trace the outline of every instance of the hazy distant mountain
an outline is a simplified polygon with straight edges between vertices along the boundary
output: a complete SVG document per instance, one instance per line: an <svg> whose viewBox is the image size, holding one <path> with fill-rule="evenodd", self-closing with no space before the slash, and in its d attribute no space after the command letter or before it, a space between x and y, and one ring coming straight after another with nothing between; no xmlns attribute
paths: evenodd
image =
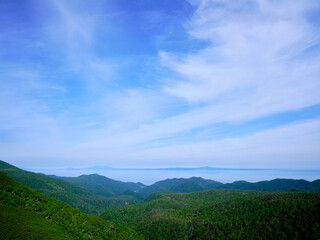
<svg viewBox="0 0 320 240"><path fill-rule="evenodd" d="M262 181L254 183L252 183L244 181L236 181L232 183L224 184L217 187L218 188L230 189L253 190L258 190L281 191L301 191L316 192L320 192L320 180L316 180L312 182L311 182L304 180L282 179L273 179L275 180L266 181Z"/></svg>

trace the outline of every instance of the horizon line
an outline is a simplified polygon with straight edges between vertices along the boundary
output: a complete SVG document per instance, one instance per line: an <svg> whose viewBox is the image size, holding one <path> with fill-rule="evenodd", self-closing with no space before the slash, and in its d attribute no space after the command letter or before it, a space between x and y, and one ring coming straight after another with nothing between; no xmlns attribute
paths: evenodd
<svg viewBox="0 0 320 240"><path fill-rule="evenodd" d="M33 170L31 171L38 170L66 170L70 171L89 170L97 170L124 171L180 171L201 170L227 170L231 171L235 170L240 171L257 171L280 170L285 171L283 170L290 171L320 171L320 169L308 168L239 168L217 167L211 167L207 166L197 167L173 167L145 168L137 168L119 167L99 166L91 166L93 167L75 168L71 167L61 168L23 168L26 170Z"/></svg>

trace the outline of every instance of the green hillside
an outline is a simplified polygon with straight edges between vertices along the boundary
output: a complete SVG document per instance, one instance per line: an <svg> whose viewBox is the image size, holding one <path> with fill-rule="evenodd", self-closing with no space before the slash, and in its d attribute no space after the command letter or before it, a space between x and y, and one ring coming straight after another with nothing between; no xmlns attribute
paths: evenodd
<svg viewBox="0 0 320 240"><path fill-rule="evenodd" d="M149 186L147 186L139 191L139 193L145 196L147 196L153 192L158 191L166 191L185 192L189 192L205 190L213 188L215 188L221 185L222 183L212 180L202 179L204 178L198 177L193 177L191 178L178 178L168 179L161 181L159 181Z"/></svg>
<svg viewBox="0 0 320 240"><path fill-rule="evenodd" d="M109 199L105 197L96 195L85 189L59 179L52 178L44 175L22 170L5 162L0 160L0 170L1 170L7 173L7 175L28 186L41 192L49 196L65 202L69 204L73 207L78 208L83 211L87 213L98 214L103 210L107 209L113 199ZM119 206L124 205L124 204L119 203ZM130 204L135 201L129 201Z"/></svg>
<svg viewBox="0 0 320 240"><path fill-rule="evenodd" d="M134 231L94 216L83 213L79 210L71 207L67 204L49 197L20 183L9 177L0 170L0 235L2 239L141 239Z"/></svg>
<svg viewBox="0 0 320 240"><path fill-rule="evenodd" d="M188 182L177 185L174 186L170 188L170 191L177 192L185 193L192 192L201 191L205 189L195 182L191 181L188 181Z"/></svg>
<svg viewBox="0 0 320 240"><path fill-rule="evenodd" d="M312 182L307 181L305 180L283 179L273 179L275 180L265 181L259 181L261 182L252 183L244 181L237 181L232 183L220 185L216 188L232 189L251 190L256 190L279 191L301 191L316 192L320 192L320 180L316 180Z"/></svg>
<svg viewBox="0 0 320 240"><path fill-rule="evenodd" d="M16 207L0 204L0 234L3 239L46 239L50 240L61 239L76 239L75 236L70 235L67 230L37 214L37 213L27 210L20 206Z"/></svg>
<svg viewBox="0 0 320 240"><path fill-rule="evenodd" d="M141 202L142 201L133 196L127 195L119 195L117 196L109 197L106 199L105 210L119 207L124 206L136 204Z"/></svg>
<svg viewBox="0 0 320 240"><path fill-rule="evenodd" d="M278 192L231 190L220 189L218 190L209 190L191 193L173 193L161 194L161 192L155 192L148 197L149 201L135 205L118 208L106 212L100 217L134 228L147 239L320 239L320 233L318 230L320 226L320 193Z"/></svg>
<svg viewBox="0 0 320 240"><path fill-rule="evenodd" d="M82 175L78 177L61 177L62 181L63 180L76 185L80 187L84 188L95 194L108 197L111 196L119 195L123 195L124 192L129 191L136 192L140 190L144 187L144 185L140 183L124 182L119 181L108 178L107 177L96 174L92 174L88 175Z"/></svg>
<svg viewBox="0 0 320 240"><path fill-rule="evenodd" d="M153 192L158 191L168 191L185 193L192 192L200 191L210 189L228 189L251 190L281 191L290 191L313 192L320 192L320 180L316 180L311 182L305 180L283 179L276 179L268 181L262 181L254 183L243 181L236 181L232 183L223 184L219 182L198 177L193 177L191 178L178 178L168 179L154 183L154 184L144 187L138 192L146 197Z"/></svg>

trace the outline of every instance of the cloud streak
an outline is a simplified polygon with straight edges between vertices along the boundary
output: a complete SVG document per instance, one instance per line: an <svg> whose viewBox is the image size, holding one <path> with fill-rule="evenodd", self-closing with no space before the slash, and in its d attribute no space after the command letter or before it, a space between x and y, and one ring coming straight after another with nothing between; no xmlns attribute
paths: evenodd
<svg viewBox="0 0 320 240"><path fill-rule="evenodd" d="M312 119L304 118L304 123L279 117L281 113L301 111L320 104L320 49L320 27L315 17L320 8L318 1L278 1L260 0L243 2L211 0L173 1L172 5L137 10L135 4L123 6L116 1L96 1L90 5L76 1L51 1L46 7L51 12L36 29L30 28L21 41L27 43L19 48L26 62L0 60L4 70L0 75L2 91L1 95L0 146L3 160L21 161L36 168L43 158L43 165L58 166L107 165L121 167L138 165L142 167L163 166L199 166L203 165L247 167L292 166L300 167L303 159L310 166L319 166L319 113L314 113ZM236 129L257 120L275 122L242 134L226 134L231 128ZM29 35L40 36L32 48L27 48ZM36 44L42 58L32 52ZM16 49L11 48L7 51L13 53ZM133 25L133 15L137 20ZM172 13L179 13L177 18Z"/></svg>
<svg viewBox="0 0 320 240"><path fill-rule="evenodd" d="M298 1L289 7L291 11L279 11L287 5L287 2L275 3L268 1L248 1L247 5L240 5L233 1L222 3L218 1L202 1L189 27L192 35L199 38L207 39L211 42L211 46L196 54L183 56L183 59L176 59L168 54L162 53L163 61L174 71L181 75L182 81L172 81L171 85L164 88L167 93L184 99L190 102L226 101L229 105L228 100L237 105L240 100L245 111L247 104L253 108L267 107L267 114L278 111L284 111L320 103L316 93L319 89L319 56L305 57L305 50L319 43L319 29L306 20L305 15L317 4L313 0L307 4ZM255 102L253 106L249 102ZM282 107L277 106L280 102Z"/></svg>

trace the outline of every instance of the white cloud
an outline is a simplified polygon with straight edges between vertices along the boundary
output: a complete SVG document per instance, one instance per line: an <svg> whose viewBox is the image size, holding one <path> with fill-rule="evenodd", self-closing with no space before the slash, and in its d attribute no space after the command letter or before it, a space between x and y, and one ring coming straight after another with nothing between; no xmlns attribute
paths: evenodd
<svg viewBox="0 0 320 240"><path fill-rule="evenodd" d="M138 156L154 161L163 166L170 165L173 160L176 165L183 166L190 164L200 166L206 165L219 167L258 167L281 168L285 167L296 168L320 168L319 160L320 156L320 120L302 122L263 131L250 135L219 140L185 144L145 150L141 151Z"/></svg>
<svg viewBox="0 0 320 240"><path fill-rule="evenodd" d="M114 77L114 72L117 66L108 59L107 56L99 56L95 51L95 46L97 39L97 33L103 29L108 29L112 24L104 19L101 10L97 1L93 4L88 4L84 2L72 1L67 2L58 0L59 1L50 1L56 14L52 20L51 27L47 29L47 33L50 38L56 45L57 51L61 51L62 55L61 61L65 61L66 59L69 64L68 68L77 74L77 78L85 81L89 90L98 91L106 87L106 85L112 81Z"/></svg>
<svg viewBox="0 0 320 240"><path fill-rule="evenodd" d="M202 1L199 8L189 26L189 32L193 37L210 40L211 45L205 49L195 54L187 55L177 59L167 53L160 54L167 66L180 75L182 80L177 81L173 80L170 85L163 88L165 92L174 96L182 98L191 103L215 101L211 104L227 110L232 107L234 116L245 113L254 117L301 108L320 103L320 83L319 79L320 73L320 56L304 56L303 50L320 42L320 30L307 20L307 12L319 3L315 1L297 1L293 3L286 1L250 1L246 4L240 4L236 1Z"/></svg>
<svg viewBox="0 0 320 240"><path fill-rule="evenodd" d="M307 56L302 52L307 48L319 42L319 30L306 20L306 13L317 3L313 1L306 3L300 0L291 5L288 1L275 2L269 1L253 1L244 6L239 4L235 1L203 1L190 24L189 33L198 38L210 40L212 44L207 48L195 54L176 57L169 53L160 52L162 63L181 76L178 80L172 79L169 85L164 85L164 92L170 95L185 99L192 107L186 112L165 118L150 119L137 128L124 132L114 133L107 137L100 136L93 141L84 142L79 147L99 149L103 156L103 148L112 150L110 156L117 156L124 160L126 154L121 153L117 155L113 150L118 149L127 149L128 155L134 162L136 147L163 138L171 137L179 133L186 132L192 129L220 122L243 122L263 117L277 113L299 109L320 103L320 80L320 61L319 56ZM197 139L193 144L185 147L175 146L150 150L150 155L144 155L148 150L142 150L141 159L159 159L184 159L193 162L197 159L208 159L207 152L203 143L196 144ZM228 140L215 143L216 149L222 149L242 144L244 148L250 148L254 154L254 143L259 141L257 136L253 141L247 137L242 142L240 138L235 142ZM267 156L272 153L276 137L272 141L259 145L259 158L264 150L265 156L264 162L270 161ZM291 146L288 140L288 148L292 147L292 153L285 155L278 151L279 157L301 159L300 153L293 157L296 148ZM280 140L291 139L288 132L281 138L279 133L274 133ZM245 153L237 149L236 154L243 154L240 160L244 161ZM136 104L134 108L138 111L143 108L143 104ZM281 10L290 4L290 11ZM320 156L314 153L312 159L316 159ZM318 140L311 146L318 147ZM315 130L318 122L311 125ZM189 157L185 158L185 153L189 153ZM199 102L203 104L198 107ZM228 159L225 153L224 158ZM235 155L229 158L234 159Z"/></svg>
<svg viewBox="0 0 320 240"><path fill-rule="evenodd" d="M78 2L52 1L56 15L48 29L50 37L49 44L62 55L63 66L66 70L64 86L68 92L64 97L72 99L60 108L58 96L51 100L40 98L35 94L20 103L14 95L15 103L10 103L10 96L2 98L1 115L6 121L1 130L11 131L23 141L12 143L2 142L0 146L3 160L23 159L25 164L34 162L36 168L43 159L48 159L52 165L70 166L95 165L130 166L138 164L142 166L163 165L186 165L255 166L274 166L301 165L301 160L307 157L308 164L319 165L319 121L307 122L239 137L204 142L199 138L190 139L188 144L181 144L174 140L166 147L159 147L159 139L166 138L174 139L176 135L198 128L225 122L244 122L281 112L299 109L320 103L320 55L316 52L308 56L304 51L320 42L319 26L309 22L307 12L320 3L316 1L248 1L244 2L235 1L191 0L192 4L200 6L186 27L192 37L209 41L211 45L196 53L175 56L175 53L160 52L159 57L162 64L174 73L171 80L154 82L154 77L140 82L148 82L149 87L130 87L130 73L121 75L129 78L124 85L116 82L112 87L110 82L118 80L115 72L121 71L121 59L113 58L114 62L96 52L93 46L98 38L97 33L113 24L105 21L97 8L86 9ZM9 84L17 95L26 89L16 90L25 86L34 90L41 90L43 94L64 89L41 80L50 74L45 74L38 79L30 72L17 72L28 82L17 86ZM79 79L84 80L85 84L71 85ZM167 79L166 70L160 74ZM86 93L78 92L77 87L81 88ZM161 66L157 66L157 71L162 71ZM154 62L145 65L149 68ZM17 131L19 127L27 130ZM162 88L157 87L163 82Z"/></svg>
<svg viewBox="0 0 320 240"><path fill-rule="evenodd" d="M104 165L120 167L126 166L133 167L148 167L157 166L161 167L172 166L200 166L229 167L266 168L320 168L319 158L320 156L320 120L300 122L272 129L266 130L249 135L208 141L196 142L185 144L175 144L165 147L160 147L148 149L137 149L132 146L141 141L145 136L136 134L116 135L112 135L98 141L96 140L75 146L59 143L45 139L36 146L34 143L24 143L16 144L0 143L0 148L3 149L2 154L2 159L7 159L13 162L19 159L24 159L25 165L31 167L50 166L59 165L59 167ZM46 159L50 161L39 163L40 159Z"/></svg>

